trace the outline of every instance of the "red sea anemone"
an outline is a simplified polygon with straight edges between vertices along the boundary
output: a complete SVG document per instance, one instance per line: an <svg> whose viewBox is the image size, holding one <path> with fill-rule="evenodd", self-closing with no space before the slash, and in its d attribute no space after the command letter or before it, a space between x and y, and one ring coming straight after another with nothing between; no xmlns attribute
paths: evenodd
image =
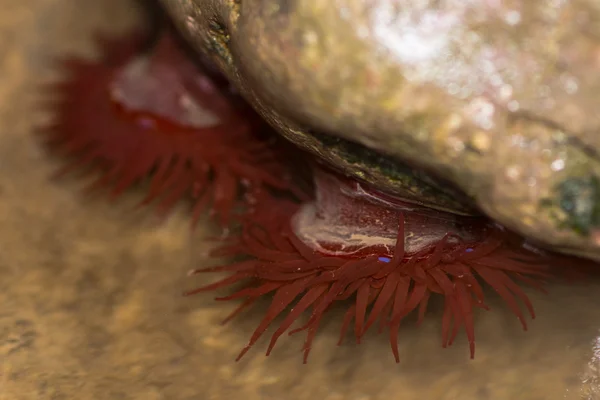
<svg viewBox="0 0 600 400"><path fill-rule="evenodd" d="M242 289L218 300L245 299L234 315L259 298L273 292L273 299L263 319L240 354L238 360L249 350L280 314L288 313L273 334L267 351L268 355L281 335L311 307L310 317L305 325L289 332L307 331L307 336L303 350L305 363L316 331L327 310L336 302L353 299L342 324L340 342L354 319L354 336L358 342L372 325L379 319L380 331L387 327L394 358L399 361L397 340L400 325L406 316L416 310L420 322L424 317L431 296L441 296L444 300L442 331L442 346L451 345L461 327L466 331L472 358L475 351L474 308L488 309L482 284L487 284L501 297L527 330L527 323L518 301L524 304L531 317L535 317L533 306L517 282L525 283L542 290L542 284L550 270L543 257L529 253L513 243L513 237L503 229L478 218L459 217L401 202L380 201L361 184L340 179L333 174L320 170L316 180L317 194L315 202L301 206L274 198L263 204L247 219L242 233L233 243L218 250L216 255L249 255L250 259L228 265L195 270L192 274L207 272L228 272L228 276L219 281L191 291L188 294L228 287L241 282L248 283Z"/></svg>
<svg viewBox="0 0 600 400"><path fill-rule="evenodd" d="M285 315L272 335L267 355L282 334L307 331L304 356L305 363L320 322L335 303L350 302L341 329L340 342L353 321L354 338L359 341L377 320L381 331L387 328L394 357L399 362L398 339L400 325L410 313L417 312L419 322L424 318L430 299L443 298L442 346L449 346L462 328L469 340L471 358L475 355L474 308L487 309L485 285L494 290L526 329L528 325L521 304L533 319L535 312L520 282L542 290L543 281L551 275L549 259L543 253L526 251L521 240L486 219L453 215L382 196L362 183L351 181L321 167L315 168L315 197L307 197L295 186L288 173L289 159L284 164L283 149L252 111L234 98L226 86L220 86L188 59L169 30L147 52L140 35L121 41L100 40L103 56L99 62L71 60L64 63L72 79L50 86L58 97L55 106L58 121L47 130L48 142L72 158L61 173L85 166L101 171L92 188L109 188L113 198L140 181L150 178L150 187L144 203L159 199L163 211L187 194L195 198L193 221L207 208L226 226L243 198L240 233L215 252L220 256L246 256L246 260L227 265L196 270L192 272L227 272L226 278L192 291L188 294L246 284L243 288L220 300L244 299L228 320L261 297L272 296L272 302L238 359L252 347L279 315ZM310 309L307 323L290 331L291 325ZM286 192L303 201L294 201Z"/></svg>
<svg viewBox="0 0 600 400"><path fill-rule="evenodd" d="M55 96L56 123L46 130L49 143L73 159L58 175L83 167L102 171L90 188L109 188L113 199L134 184L152 175L149 191L142 204L159 199L159 210L166 211L186 194L195 197L194 220L208 208L217 215L223 226L227 224L242 186L248 191L258 191L264 186L285 190L290 186L289 179L279 160L280 156L272 150L272 137L263 135L265 126L247 106L228 101L227 94L189 60L170 31L166 31L149 53L144 51L144 35L132 35L126 40L100 40L102 57L99 62L69 59L63 63L71 76L69 80L50 86L51 95Z"/></svg>

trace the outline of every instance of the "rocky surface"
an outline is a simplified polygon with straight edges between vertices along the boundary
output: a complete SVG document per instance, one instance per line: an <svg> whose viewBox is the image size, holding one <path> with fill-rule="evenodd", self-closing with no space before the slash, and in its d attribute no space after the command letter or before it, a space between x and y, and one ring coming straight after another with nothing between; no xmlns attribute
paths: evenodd
<svg viewBox="0 0 600 400"><path fill-rule="evenodd" d="M233 361L265 310L263 304L225 327L218 323L235 305L213 303L210 295L182 298L181 291L200 283L184 277L188 269L207 263L204 255L208 247L203 240L210 230L208 225L190 234L185 206L166 221L158 221L147 212L131 212L139 196L134 192L112 205L102 199L90 199L80 194L82 180L51 181L50 174L61 163L41 150L32 129L48 120L36 99L36 84L59 76L50 58L65 53L94 56L91 34L96 29L120 32L138 17L137 9L126 0L0 0L0 199L0 400L140 399L149 400L236 399L259 400L377 400L382 399L497 400L551 400L600 399L598 344L600 313L599 283L590 282L588 286L557 285L550 288L550 295L530 293L539 315L527 334L520 331L519 323L500 303L492 302L493 312L478 314L476 328L478 337L476 360L469 360L466 341L462 335L452 349L439 348L440 310L433 307L430 318L420 329L407 325L401 330L401 365L394 364L386 337L371 334L360 347L350 343L335 347L341 315L324 324L307 365L301 365L301 337L282 338L271 358L263 357L265 339L238 364Z"/></svg>
<svg viewBox="0 0 600 400"><path fill-rule="evenodd" d="M355 176L364 177L384 188L401 193L406 189L378 163L357 162L315 137L313 132L326 132L361 143L368 148L453 182L493 219L554 249L600 259L600 121L597 110L600 87L600 6L597 0L483 1L445 0L423 0L407 2L352 0L317 2L305 0L163 0L197 49L211 55L224 72L237 84L258 110L287 137Z"/></svg>

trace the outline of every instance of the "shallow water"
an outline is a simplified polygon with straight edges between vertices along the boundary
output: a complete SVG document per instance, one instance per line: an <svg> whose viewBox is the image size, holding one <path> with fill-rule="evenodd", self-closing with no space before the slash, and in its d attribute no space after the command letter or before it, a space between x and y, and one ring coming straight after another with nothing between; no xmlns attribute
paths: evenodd
<svg viewBox="0 0 600 400"><path fill-rule="evenodd" d="M168 221L158 221L145 212L130 212L137 198L134 193L112 206L102 199L90 200L78 193L82 181L73 178L54 183L48 176L60 163L42 153L30 131L47 117L33 104L33 82L57 75L44 63L50 53L72 51L90 55L90 29L101 26L117 30L127 25L135 13L124 0L0 0L0 167L0 399L288 399L365 400L370 399L509 400L600 399L600 281L577 286L556 285L549 288L549 296L530 291L538 316L525 334L516 319L500 302L492 302L493 311L478 314L476 360L470 360L464 335L449 349L440 349L440 322L435 309L422 327L405 324L400 339L401 364L395 364L385 335L370 334L359 347L348 338L345 345L336 347L340 316L325 323L315 342L308 365L301 365L301 336L282 337L271 357L264 358L266 337L237 364L233 361L256 325L263 309L260 305L225 327L218 323L235 305L213 303L209 294L183 299L180 292L199 283L185 277L186 271L201 264L208 245L202 241L207 229L189 233L185 210L180 210ZM110 6L123 12L101 12Z"/></svg>

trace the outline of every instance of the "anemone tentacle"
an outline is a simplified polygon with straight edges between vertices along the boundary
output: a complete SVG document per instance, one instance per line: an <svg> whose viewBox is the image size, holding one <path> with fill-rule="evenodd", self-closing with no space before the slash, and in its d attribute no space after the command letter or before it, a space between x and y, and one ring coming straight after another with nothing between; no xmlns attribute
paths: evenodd
<svg viewBox="0 0 600 400"><path fill-rule="evenodd" d="M307 335L303 349L306 363L314 336L322 319L334 303L353 299L344 317L341 328L340 343L354 320L354 335L358 343L376 321L380 321L380 331L388 327L390 344L395 360L399 363L398 337L400 325L408 314L418 312L418 324L423 320L431 296L441 296L445 300L442 321L442 346L447 347L453 343L460 329L464 329L468 339L471 359L475 353L474 308L489 310L482 285L487 284L500 296L527 330L527 322L519 301L524 304L531 318L535 318L535 312L529 298L516 282L531 283L534 288L543 289L543 281L549 277L549 266L531 257L523 261L519 260L520 253L506 247L502 231L492 230L484 240L477 244L465 243L448 235L434 246L426 248L414 254L407 254L404 247L404 217L401 213L395 248L391 254L374 253L360 258L347 258L317 253L294 234L290 222L290 217L297 206L281 204L281 207L262 207L270 218L263 214L264 226L256 223L261 220L259 212L256 221L245 224L237 242L217 250L215 255L245 254L249 259L232 264L194 270L191 274L214 272L229 273L223 280L187 292L191 294L230 287L235 284L247 283L242 289L218 300L244 299L243 309L265 295L272 294L273 299L262 320L239 355L238 360L254 345L279 315L286 315L272 335L266 354L271 353L279 337L287 331L291 334L304 331ZM291 325L310 309L308 320L303 326L290 331Z"/></svg>

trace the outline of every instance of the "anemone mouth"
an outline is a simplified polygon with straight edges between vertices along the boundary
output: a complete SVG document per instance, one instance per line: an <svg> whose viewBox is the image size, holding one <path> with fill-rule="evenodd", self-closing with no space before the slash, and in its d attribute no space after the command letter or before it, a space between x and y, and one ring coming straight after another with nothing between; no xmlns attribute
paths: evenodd
<svg viewBox="0 0 600 400"><path fill-rule="evenodd" d="M201 214L208 209L216 216L222 225L228 225L241 192L262 191L262 186L285 191L292 187L290 178L282 164L280 152L273 150L273 137L265 134L266 125L248 108L230 101L201 70L187 58L168 29L161 36L149 53L144 45L147 34L137 33L122 40L98 39L103 59L98 61L67 59L63 63L71 79L49 86L57 121L45 130L47 144L72 159L56 175L61 176L74 170L85 169L89 172L101 172L87 190L106 190L114 200L130 187L146 179L150 179L149 190L141 205L157 202L160 213L168 212L176 202L187 196L194 198L193 221L197 221Z"/></svg>
<svg viewBox="0 0 600 400"><path fill-rule="evenodd" d="M418 313L418 323L424 319L431 296L439 296L444 302L442 321L442 347L451 345L462 327L468 339L471 359L475 353L474 309L488 309L484 287L488 286L500 296L526 331L528 315L535 318L533 305L519 283L544 291L544 281L552 275L547 258L511 245L514 241L510 233L492 224L486 224L476 237L465 238L450 231L436 241L409 251L407 236L407 221L414 217L409 209L396 210L396 233L394 246L366 246L359 251L331 254L325 252L297 234L294 218L303 208L297 204L271 197L256 208L243 225L242 233L230 243L217 249L214 256L246 255L248 259L232 264L194 270L190 274L224 272L228 275L217 282L189 291L187 295L236 286L242 282L242 289L216 300L244 299L227 321L262 297L272 295L272 300L262 320L237 358L241 359L280 315L284 317L272 335L267 351L268 356L283 333L307 332L303 350L305 364L319 324L333 305L342 302L351 302L341 325L340 344L354 320L354 335L358 344L371 326L378 322L380 332L387 329L393 356L399 363L398 338L400 325L410 313ZM290 329L305 313L309 314L307 323L298 328Z"/></svg>

